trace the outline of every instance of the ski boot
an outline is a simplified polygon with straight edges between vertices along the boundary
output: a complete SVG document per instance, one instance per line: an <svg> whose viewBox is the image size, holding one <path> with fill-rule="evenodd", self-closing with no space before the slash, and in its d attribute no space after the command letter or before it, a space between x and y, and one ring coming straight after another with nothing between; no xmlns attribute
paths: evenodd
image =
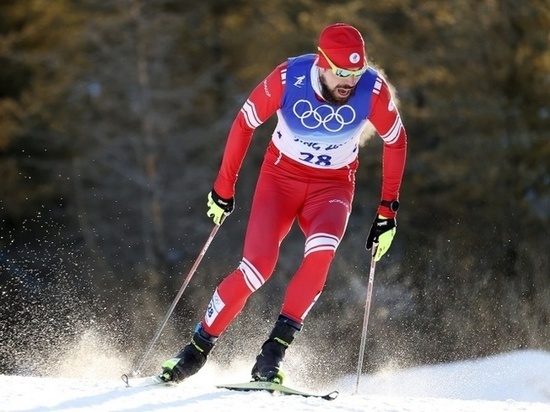
<svg viewBox="0 0 550 412"><path fill-rule="evenodd" d="M267 341L263 344L260 352L256 358L256 362L252 369L251 373L253 381L268 381L282 384L284 379L284 375L281 369L282 363L286 350L294 339L294 335L302 329L302 324L294 321L282 315L280 315Z"/></svg>
<svg viewBox="0 0 550 412"><path fill-rule="evenodd" d="M186 345L177 356L166 361L162 365L162 373L158 376L165 382L171 382L178 383L195 374L203 367L206 362L208 355L214 346L217 337L212 336L203 330L199 322L190 343Z"/></svg>

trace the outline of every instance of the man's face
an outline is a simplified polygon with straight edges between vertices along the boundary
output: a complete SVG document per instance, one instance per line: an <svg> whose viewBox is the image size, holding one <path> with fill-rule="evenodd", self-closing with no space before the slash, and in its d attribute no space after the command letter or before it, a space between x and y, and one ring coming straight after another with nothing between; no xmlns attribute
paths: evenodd
<svg viewBox="0 0 550 412"><path fill-rule="evenodd" d="M350 76L346 78L342 78L335 75L331 69L320 68L319 70L322 93L322 97L329 102L338 105L342 105L346 103L354 93L356 85L360 78L355 76Z"/></svg>

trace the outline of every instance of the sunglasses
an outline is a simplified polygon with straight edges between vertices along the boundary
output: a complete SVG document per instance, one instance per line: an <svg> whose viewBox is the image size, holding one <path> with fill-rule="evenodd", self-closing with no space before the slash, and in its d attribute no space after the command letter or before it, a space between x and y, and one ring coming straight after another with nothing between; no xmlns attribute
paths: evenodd
<svg viewBox="0 0 550 412"><path fill-rule="evenodd" d="M360 69L353 70L343 69L336 66L328 57L322 49L318 46L318 51L322 54L329 64L334 75L341 78L349 78L350 76L359 77L363 75L367 70L369 68L365 57L364 62L364 67Z"/></svg>

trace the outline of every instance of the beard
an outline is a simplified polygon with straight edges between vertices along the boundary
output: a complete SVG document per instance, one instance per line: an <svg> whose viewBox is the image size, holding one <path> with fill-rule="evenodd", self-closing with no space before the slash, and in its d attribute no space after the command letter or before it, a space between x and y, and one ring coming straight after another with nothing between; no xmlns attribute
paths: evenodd
<svg viewBox="0 0 550 412"><path fill-rule="evenodd" d="M346 104L349 100L355 93L355 87L349 86L338 86L331 90L326 83L323 77L321 75L320 77L321 93L323 98L328 102L333 104L339 106ZM341 97L337 95L334 90L337 88L342 88L352 90L347 97Z"/></svg>

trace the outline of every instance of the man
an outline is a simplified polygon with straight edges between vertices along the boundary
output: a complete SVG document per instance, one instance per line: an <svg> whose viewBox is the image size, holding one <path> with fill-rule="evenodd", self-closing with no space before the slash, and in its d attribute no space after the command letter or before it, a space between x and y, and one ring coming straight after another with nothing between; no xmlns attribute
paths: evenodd
<svg viewBox="0 0 550 412"><path fill-rule="evenodd" d="M398 198L406 157L406 133L386 82L377 71L368 66L363 38L357 29L347 24L338 23L326 27L319 36L318 54L308 54L289 59L277 67L252 92L235 119L230 130L219 173L208 196L208 214L218 226L233 211L236 179L255 129L276 112L278 121L262 165L254 196L240 265L219 284L189 344L175 357L165 362L160 376L166 381L179 382L196 373L204 364L217 339L244 307L248 297L265 283L274 271L281 243L296 219L306 239L303 261L288 285L279 318L257 357L251 373L254 380L282 382L281 366L286 350L302 327L305 318L321 293L336 250L344 234L350 214L355 185L360 135L370 120L383 140L383 172L381 202L366 242L368 251L377 244L375 260L379 260L389 248L396 230L396 213L399 205Z"/></svg>

